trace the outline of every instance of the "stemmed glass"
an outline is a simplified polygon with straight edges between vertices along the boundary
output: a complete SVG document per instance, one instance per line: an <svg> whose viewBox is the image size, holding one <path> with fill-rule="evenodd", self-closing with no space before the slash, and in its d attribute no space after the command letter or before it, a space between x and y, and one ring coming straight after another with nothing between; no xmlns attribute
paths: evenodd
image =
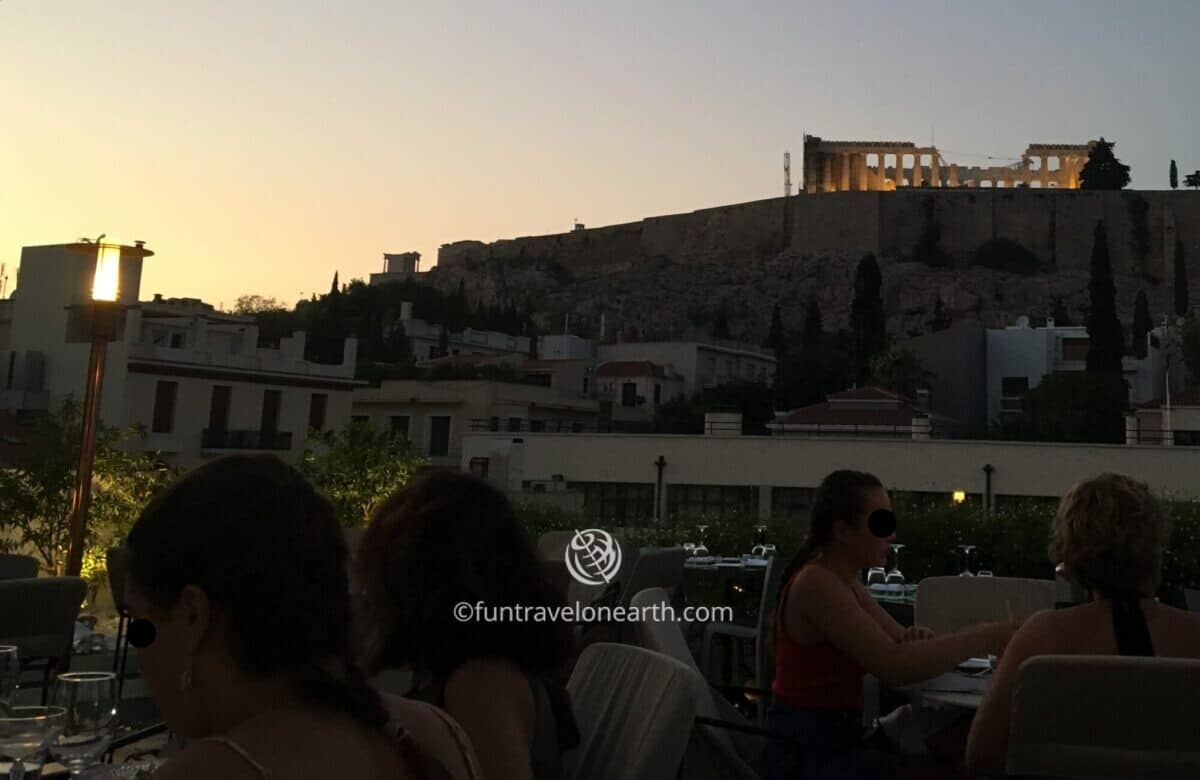
<svg viewBox="0 0 1200 780"><path fill-rule="evenodd" d="M767 526L764 524L757 524L753 527L755 531L754 544L751 551L751 555L757 557L766 557L766 532Z"/></svg>
<svg viewBox="0 0 1200 780"><path fill-rule="evenodd" d="M904 576L898 568L898 560L899 554L905 545L901 544L892 544L893 558L893 567L886 575L885 583L888 587L888 590L895 590L902 593L906 581Z"/></svg>
<svg viewBox="0 0 1200 780"><path fill-rule="evenodd" d="M110 672L79 672L59 675L56 680L55 703L65 710L64 727L55 741L51 743L51 750L55 757L70 770L72 777L77 777L99 764L102 756L112 742L117 713L117 676Z"/></svg>
<svg viewBox="0 0 1200 780"><path fill-rule="evenodd" d="M965 544L958 545L958 549L963 552L964 568L959 576L975 576L970 569L970 560L971 552L977 548L973 545Z"/></svg>
<svg viewBox="0 0 1200 780"><path fill-rule="evenodd" d="M686 556L690 558L696 556L696 544L693 542L685 542L681 544Z"/></svg>
<svg viewBox="0 0 1200 780"><path fill-rule="evenodd" d="M709 551L706 545L705 538L708 527L705 523L697 526L700 537L700 540L693 551L696 556L705 556L709 555Z"/></svg>
<svg viewBox="0 0 1200 780"><path fill-rule="evenodd" d="M0 645L0 709L6 708L12 705L16 690L19 686L20 667L18 647L10 645Z"/></svg>
<svg viewBox="0 0 1200 780"><path fill-rule="evenodd" d="M871 567L868 571L866 581L868 589L875 589L876 584L882 588L885 586L887 573L885 568L881 567Z"/></svg>
<svg viewBox="0 0 1200 780"><path fill-rule="evenodd" d="M45 758L44 752L48 745L55 740L65 721L65 711L60 707L8 707L0 718L0 754L12 759L8 777L12 780L22 780L27 772L26 762L31 763L38 777Z"/></svg>

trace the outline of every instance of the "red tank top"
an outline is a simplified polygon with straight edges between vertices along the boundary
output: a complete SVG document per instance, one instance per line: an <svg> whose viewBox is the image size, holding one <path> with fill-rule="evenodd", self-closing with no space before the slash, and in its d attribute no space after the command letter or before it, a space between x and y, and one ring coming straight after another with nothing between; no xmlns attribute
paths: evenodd
<svg viewBox="0 0 1200 780"><path fill-rule="evenodd" d="M774 617L774 631L775 678L771 690L782 701L796 707L815 709L844 710L861 710L863 706L863 669L847 655L827 642L803 645L796 642L786 632L782 617L787 594L795 573L785 587Z"/></svg>

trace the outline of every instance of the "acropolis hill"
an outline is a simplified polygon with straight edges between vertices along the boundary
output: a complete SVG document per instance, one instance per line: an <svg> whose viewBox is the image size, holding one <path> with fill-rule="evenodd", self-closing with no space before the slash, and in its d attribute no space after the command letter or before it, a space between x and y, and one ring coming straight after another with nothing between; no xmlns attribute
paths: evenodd
<svg viewBox="0 0 1200 780"><path fill-rule="evenodd" d="M720 305L726 308L735 336L758 340L765 334L772 304L780 302L788 326L799 328L804 304L812 294L820 301L827 329L846 325L854 267L864 253L876 253L883 270L890 329L899 335L924 331L939 297L955 319L976 318L991 326L1010 323L1020 314L1046 314L1054 297L1061 297L1076 319L1082 321L1094 227L1099 219L1106 223L1122 318L1129 323L1137 290L1145 288L1155 320L1169 312L1175 240L1184 243L1193 303L1200 299L1200 191L1111 191L1022 187L905 187L898 190L824 192L800 194L552 235L483 242L463 241L442 245L430 281L452 291L461 277L472 300L530 301L549 327L562 327L564 312L593 336L603 312L610 331L634 327L641 337L679 337L704 333ZM994 238L1016 242L1036 256L1036 269L1018 274L977 265L976 252ZM912 261L913 248L931 226L940 232L940 245L952 260L952 268L934 268Z"/></svg>

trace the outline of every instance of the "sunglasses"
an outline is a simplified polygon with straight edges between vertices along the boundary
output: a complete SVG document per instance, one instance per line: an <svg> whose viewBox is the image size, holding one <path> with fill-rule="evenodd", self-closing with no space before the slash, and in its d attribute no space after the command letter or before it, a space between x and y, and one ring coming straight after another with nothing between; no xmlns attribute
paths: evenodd
<svg viewBox="0 0 1200 780"><path fill-rule="evenodd" d="M897 530L897 520L896 516L892 511L885 509L877 509L870 514L867 522L868 530L875 536L879 538L886 538L892 535Z"/></svg>
<svg viewBox="0 0 1200 780"><path fill-rule="evenodd" d="M143 618L136 618L130 622L127 631L127 636L129 644L138 649L142 649L147 647L152 644L156 637L156 629L153 623L147 619Z"/></svg>

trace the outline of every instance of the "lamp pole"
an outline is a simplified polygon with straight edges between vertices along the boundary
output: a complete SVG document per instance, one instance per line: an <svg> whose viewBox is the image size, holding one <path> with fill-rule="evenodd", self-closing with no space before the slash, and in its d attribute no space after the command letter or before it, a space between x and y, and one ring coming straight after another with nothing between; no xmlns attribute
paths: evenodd
<svg viewBox="0 0 1200 780"><path fill-rule="evenodd" d="M81 440L79 460L71 495L70 542L66 571L66 576L79 576L81 571L87 521L91 498L91 483L95 454L100 392L104 373L108 341L113 335L119 307L115 302L93 301L90 307L91 321L91 345L83 409L81 419Z"/></svg>
<svg viewBox="0 0 1200 780"><path fill-rule="evenodd" d="M79 458L72 490L69 526L69 545L65 574L69 576L79 576L81 572L91 498L91 485L99 420L99 407L108 343L114 334L122 307L118 300L120 292L120 275L122 256L139 259L153 255L140 241L133 247L102 243L103 235L94 242L82 241L71 248L96 257L91 299L86 309L90 316L90 354L81 421L81 440Z"/></svg>

